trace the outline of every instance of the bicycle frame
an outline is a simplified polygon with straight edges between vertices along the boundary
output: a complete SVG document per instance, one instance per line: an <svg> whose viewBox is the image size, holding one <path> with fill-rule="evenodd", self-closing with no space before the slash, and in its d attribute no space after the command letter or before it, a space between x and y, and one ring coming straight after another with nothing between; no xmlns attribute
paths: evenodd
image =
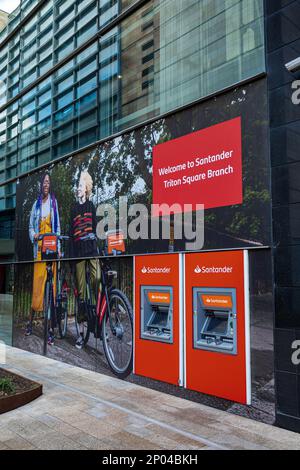
<svg viewBox="0 0 300 470"><path fill-rule="evenodd" d="M106 310L108 310L108 315L111 329L114 334L116 331L112 321L110 309L109 293L112 288L112 282L109 286L108 273L108 267L105 261L102 261L101 278L103 291L99 292L99 305L97 305L96 313L98 320L100 328L101 328L103 320L105 316Z"/></svg>
<svg viewBox="0 0 300 470"><path fill-rule="evenodd" d="M51 295L52 295L53 303L55 306L56 300L55 302L54 289L54 285L53 281L54 277L52 266L52 262L47 262L46 265L47 276L46 283L49 283ZM49 316L49 312L48 315L48 321L50 321L51 320L54 324L52 316L53 317L51 310L50 313L50 319ZM45 286L46 288L46 285ZM52 328L52 325L51 326Z"/></svg>
<svg viewBox="0 0 300 470"><path fill-rule="evenodd" d="M46 263L47 277L46 282L50 282L50 287L52 291L53 305L54 309L56 309L61 301L62 301L63 281L61 274L61 261L59 260L57 261L47 261ZM54 328L54 324L55 324L53 312L51 312L51 317L53 318L48 318L48 320L52 320L52 322L51 327ZM56 272L54 277L53 268L53 263L55 263L56 267ZM54 287L54 278L55 276L56 288L56 294L55 296Z"/></svg>
<svg viewBox="0 0 300 470"><path fill-rule="evenodd" d="M62 300L62 288L61 269L60 260L50 259L45 259L47 275L45 286L45 292L49 287L49 304L47 314L47 318L44 318L45 324L47 319L47 327L49 330L49 321L50 323L50 327L53 331L56 326L57 320L57 309L59 304ZM70 239L68 238L70 237L58 235L53 233L48 233L44 234L40 234L35 242L42 241L46 237L52 236L61 241ZM56 263L57 268L55 274L56 288L56 292L54 292L54 280L53 263ZM44 337L44 355L46 355L47 349L46 337Z"/></svg>
<svg viewBox="0 0 300 470"><path fill-rule="evenodd" d="M108 310L111 330L115 331L114 325L113 325L110 313L109 296L109 292L111 288L108 284L105 261L99 260L101 267L101 285L102 289L98 288L98 292L95 293L96 301L96 317L97 325L101 331L102 322L105 316L106 311ZM93 305L92 302L91 284L89 264L87 262L86 267L86 275L87 297L86 302L92 310ZM95 332L96 330L96 324L95 326Z"/></svg>

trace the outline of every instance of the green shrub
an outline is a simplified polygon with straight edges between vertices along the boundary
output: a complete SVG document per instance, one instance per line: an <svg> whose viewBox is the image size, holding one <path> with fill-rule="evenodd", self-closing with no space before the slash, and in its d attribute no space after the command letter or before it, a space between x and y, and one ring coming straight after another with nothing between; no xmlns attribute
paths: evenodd
<svg viewBox="0 0 300 470"><path fill-rule="evenodd" d="M9 378L0 378L0 391L6 394L13 393L15 392L15 387L11 379Z"/></svg>

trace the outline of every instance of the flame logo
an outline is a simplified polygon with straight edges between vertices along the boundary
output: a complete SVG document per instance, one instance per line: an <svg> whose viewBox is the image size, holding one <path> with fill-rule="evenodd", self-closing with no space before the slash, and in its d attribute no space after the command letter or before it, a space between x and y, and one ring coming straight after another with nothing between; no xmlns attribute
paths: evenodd
<svg viewBox="0 0 300 470"><path fill-rule="evenodd" d="M144 275L145 274L147 273L147 268L145 267L143 267L141 271Z"/></svg>
<svg viewBox="0 0 300 470"><path fill-rule="evenodd" d="M203 271L202 270L199 265L195 268L194 272L197 274L199 274Z"/></svg>

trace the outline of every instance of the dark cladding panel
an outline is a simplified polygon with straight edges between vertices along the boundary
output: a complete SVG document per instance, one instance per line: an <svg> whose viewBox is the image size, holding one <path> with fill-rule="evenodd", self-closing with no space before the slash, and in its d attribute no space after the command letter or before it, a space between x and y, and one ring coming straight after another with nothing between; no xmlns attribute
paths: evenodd
<svg viewBox="0 0 300 470"><path fill-rule="evenodd" d="M295 89L291 86L295 80L299 80L299 73L288 73L285 65L300 56L300 2L294 0L278 1L266 1L268 52L269 94L271 152L273 215L274 257L275 313L275 383L277 410L276 424L289 429L300 432L299 398L299 366L293 363L294 342L297 338L297 332L300 326L300 272L299 263L300 257L300 183L299 145L300 141L300 106L296 104L293 98L299 98L299 92L293 97Z"/></svg>

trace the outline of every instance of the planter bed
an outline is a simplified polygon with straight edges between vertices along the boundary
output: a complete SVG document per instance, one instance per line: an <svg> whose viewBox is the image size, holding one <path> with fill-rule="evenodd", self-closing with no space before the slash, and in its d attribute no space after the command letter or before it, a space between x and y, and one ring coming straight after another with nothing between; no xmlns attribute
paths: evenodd
<svg viewBox="0 0 300 470"><path fill-rule="evenodd" d="M14 391L6 394L0 390L0 414L8 412L25 405L29 403L42 395L42 385L36 382L30 380L6 370L0 368L0 379L5 378L11 379L12 382L15 389Z"/></svg>

